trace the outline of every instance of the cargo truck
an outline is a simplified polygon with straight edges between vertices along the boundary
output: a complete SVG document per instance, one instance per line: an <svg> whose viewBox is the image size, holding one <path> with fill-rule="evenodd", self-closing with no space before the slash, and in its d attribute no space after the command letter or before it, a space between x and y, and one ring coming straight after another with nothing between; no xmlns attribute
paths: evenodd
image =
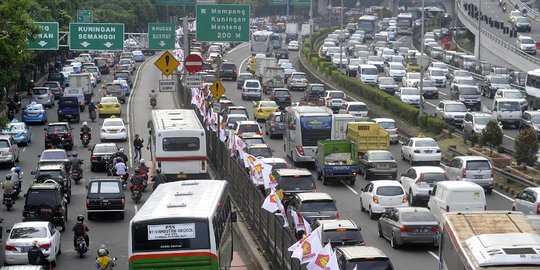
<svg viewBox="0 0 540 270"><path fill-rule="evenodd" d="M93 88L90 76L92 76L88 73L81 73L79 74L70 74L70 85L69 87L75 88L79 88L83 90L85 100L88 104L90 102L93 96Z"/></svg>
<svg viewBox="0 0 540 270"><path fill-rule="evenodd" d="M358 151L356 143L349 140L319 140L317 143L317 153L315 162L317 171L317 179L322 181L323 185L327 185L330 179L337 180L346 180L350 186L355 184L356 177L358 170Z"/></svg>
<svg viewBox="0 0 540 270"><path fill-rule="evenodd" d="M287 23L285 32L286 34L286 41L287 45L290 41L294 40L298 40L298 24L296 23Z"/></svg>
<svg viewBox="0 0 540 270"><path fill-rule="evenodd" d="M284 70L282 67L272 66L268 66L264 68L264 71L261 78L261 83L263 88L263 92L267 95L271 93L273 89L278 88L283 88L285 87L284 78Z"/></svg>
<svg viewBox="0 0 540 270"><path fill-rule="evenodd" d="M539 232L528 218L522 212L496 211L482 211L480 212L452 212L444 214L441 225L441 230L439 244L439 269L474 270L525 270L540 269L540 237ZM409 228L417 232L424 229L420 228Z"/></svg>
<svg viewBox="0 0 540 270"><path fill-rule="evenodd" d="M389 132L383 128L379 126L379 124L371 122L350 122L347 127L346 137L357 145L358 152L363 153L370 150L389 150Z"/></svg>

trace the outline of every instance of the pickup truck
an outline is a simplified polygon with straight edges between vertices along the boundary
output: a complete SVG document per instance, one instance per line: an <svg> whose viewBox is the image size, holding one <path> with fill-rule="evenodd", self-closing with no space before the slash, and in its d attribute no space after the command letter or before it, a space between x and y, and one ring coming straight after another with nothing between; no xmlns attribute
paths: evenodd
<svg viewBox="0 0 540 270"><path fill-rule="evenodd" d="M60 122L70 120L75 120L77 123L80 122L80 106L77 97L72 96L74 97L61 97L59 102L58 103L58 108L57 112L58 116L58 121Z"/></svg>
<svg viewBox="0 0 540 270"><path fill-rule="evenodd" d="M349 185L355 185L356 176L358 171L358 151L356 143L349 140L320 140L317 144L317 153L315 162L317 171L317 179L322 181L323 185L328 185L329 178L338 179L343 179L348 181Z"/></svg>
<svg viewBox="0 0 540 270"><path fill-rule="evenodd" d="M379 126L379 124L371 122L353 122L348 124L347 128L346 137L357 145L358 152L363 153L369 150L389 150L390 141L389 140L389 132L383 128Z"/></svg>

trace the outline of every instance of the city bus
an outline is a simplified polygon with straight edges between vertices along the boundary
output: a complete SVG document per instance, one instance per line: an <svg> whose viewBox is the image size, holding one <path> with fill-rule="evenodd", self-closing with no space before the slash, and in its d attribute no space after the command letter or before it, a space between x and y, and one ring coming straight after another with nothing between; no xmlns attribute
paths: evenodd
<svg viewBox="0 0 540 270"><path fill-rule="evenodd" d="M285 144L285 151L290 158L295 162L314 162L317 148L317 141L322 140L331 139L333 114L331 110L325 107L305 106L292 106L286 108L284 112L285 124L284 138Z"/></svg>
<svg viewBox="0 0 540 270"><path fill-rule="evenodd" d="M399 13L397 17L397 33L400 34L408 35L412 34L413 25L414 21L413 16L411 13Z"/></svg>
<svg viewBox="0 0 540 270"><path fill-rule="evenodd" d="M536 70L528 71L527 74L525 82L525 87L526 97L529 109L536 110L540 109L540 69L534 69Z"/></svg>
<svg viewBox="0 0 540 270"><path fill-rule="evenodd" d="M250 40L251 50L251 55L255 55L259 53L264 53L268 57L272 56L273 51L274 47L273 39L273 32L264 30L265 31L257 31L252 33Z"/></svg>
<svg viewBox="0 0 540 270"><path fill-rule="evenodd" d="M232 222L236 222L236 215L232 210L227 181L221 180L188 180L161 184L151 195L129 223L128 253L129 269L134 270L168 269L207 270L230 269L233 249L232 230Z"/></svg>
<svg viewBox="0 0 540 270"><path fill-rule="evenodd" d="M359 18L357 24L357 29L360 30L364 30L366 39L372 39L374 34L376 31L376 25L377 17L373 15L364 15Z"/></svg>
<svg viewBox="0 0 540 270"><path fill-rule="evenodd" d="M201 178L207 178L207 165L206 138L205 131L194 110L176 109L164 109L162 110L152 110L151 115L152 123L151 127L152 141L152 156L156 169L158 166L170 181L186 179Z"/></svg>

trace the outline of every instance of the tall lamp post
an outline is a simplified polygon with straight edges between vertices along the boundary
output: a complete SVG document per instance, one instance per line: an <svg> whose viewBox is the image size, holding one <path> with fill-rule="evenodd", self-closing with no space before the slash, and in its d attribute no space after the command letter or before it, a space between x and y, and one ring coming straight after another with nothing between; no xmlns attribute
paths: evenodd
<svg viewBox="0 0 540 270"><path fill-rule="evenodd" d="M327 7L328 11L328 27L331 27L331 21L332 9L332 5L330 1L329 2L329 3Z"/></svg>
<svg viewBox="0 0 540 270"><path fill-rule="evenodd" d="M340 66L339 64L340 69L340 73L343 73L343 65L342 61L343 55L343 44L345 37L343 22L343 0L341 0L340 15L340 30L339 39L340 57Z"/></svg>
<svg viewBox="0 0 540 270"><path fill-rule="evenodd" d="M420 101L419 112L421 116L424 113L423 110L424 103L423 94L424 96L423 80L424 72L423 61L422 61L418 63L420 67L420 83L419 81L420 89ZM426 1L422 0L422 13L421 34L421 53L420 57L424 58L424 34L425 14L425 2ZM417 57L417 61L421 60Z"/></svg>

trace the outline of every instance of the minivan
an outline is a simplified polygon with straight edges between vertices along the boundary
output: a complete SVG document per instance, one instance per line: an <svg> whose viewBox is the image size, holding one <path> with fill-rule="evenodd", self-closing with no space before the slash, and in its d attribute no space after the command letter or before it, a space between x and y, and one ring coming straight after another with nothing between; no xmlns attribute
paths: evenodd
<svg viewBox="0 0 540 270"><path fill-rule="evenodd" d="M464 103L466 107L470 109L474 109L477 111L481 111L481 94L479 89L477 86L465 85L456 84L451 87L450 91L450 95L452 100L458 100Z"/></svg>
<svg viewBox="0 0 540 270"><path fill-rule="evenodd" d="M465 181L438 181L432 191L429 192L430 197L428 203L428 207L439 223L444 219L442 217L444 213L451 212L478 211L486 211L486 200L483 188L476 183Z"/></svg>
<svg viewBox="0 0 540 270"><path fill-rule="evenodd" d="M457 156L446 166L445 170L450 180L467 181L475 183L485 188L485 189L488 194L492 193L493 185L493 166L487 158L479 156Z"/></svg>
<svg viewBox="0 0 540 270"><path fill-rule="evenodd" d="M32 90L32 97L38 104L42 104L45 107L53 107L55 103L54 95L53 94L49 87L34 87Z"/></svg>
<svg viewBox="0 0 540 270"><path fill-rule="evenodd" d="M499 98L494 100L493 106L491 109L492 114L503 127L510 125L514 125L518 129L522 113L522 109L520 101L515 99Z"/></svg>
<svg viewBox="0 0 540 270"><path fill-rule="evenodd" d="M363 64L364 65L359 65L359 70L358 75L361 82L367 84L375 85L378 81L378 76L379 72L376 66Z"/></svg>

